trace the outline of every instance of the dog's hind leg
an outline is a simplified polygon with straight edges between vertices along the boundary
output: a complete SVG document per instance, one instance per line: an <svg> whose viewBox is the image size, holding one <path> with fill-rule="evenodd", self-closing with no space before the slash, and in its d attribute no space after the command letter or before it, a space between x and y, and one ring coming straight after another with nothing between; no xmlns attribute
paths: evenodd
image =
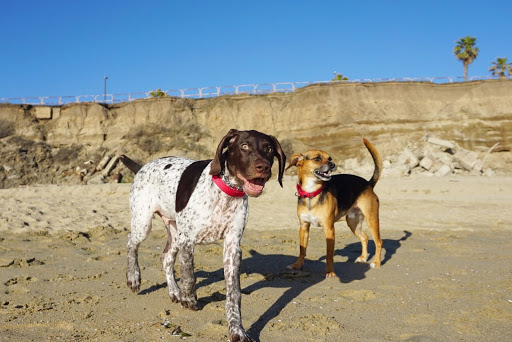
<svg viewBox="0 0 512 342"><path fill-rule="evenodd" d="M145 239L151 230L152 224L152 213L150 214L143 215L136 211L132 211L131 231L127 245L127 269L126 274L128 287L134 292L138 292L140 290L141 278L140 268L138 262L138 250L139 246Z"/></svg>
<svg viewBox="0 0 512 342"><path fill-rule="evenodd" d="M383 243L380 235L379 220L379 201L376 195L370 202L367 208L363 208L366 221L372 236L373 240L375 244L375 255L372 262L370 266L373 268L379 268L381 264L381 255L382 247Z"/></svg>
<svg viewBox="0 0 512 342"><path fill-rule="evenodd" d="M362 250L361 255L354 262L367 262L368 258L368 251L367 247L368 243L368 237L366 233L362 229L362 225L364 218L364 216L360 209L356 207L349 210L347 214L346 219L348 225L352 232L358 237L360 241L362 246Z"/></svg>
<svg viewBox="0 0 512 342"><path fill-rule="evenodd" d="M172 301L176 303L180 301L180 290L176 282L175 277L174 267L176 259L176 256L179 250L177 246L176 231L176 225L175 221L167 221L164 219L168 236L167 243L161 257L162 264L166 275L167 284L168 284L169 295ZM171 233L170 226L172 225L174 228L174 234Z"/></svg>

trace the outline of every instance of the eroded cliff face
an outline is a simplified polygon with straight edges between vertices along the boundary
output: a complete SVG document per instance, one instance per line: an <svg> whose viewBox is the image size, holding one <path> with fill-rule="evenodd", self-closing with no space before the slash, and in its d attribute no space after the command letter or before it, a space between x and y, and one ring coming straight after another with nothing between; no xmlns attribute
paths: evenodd
<svg viewBox="0 0 512 342"><path fill-rule="evenodd" d="M278 137L288 155L314 148L327 150L338 160L367 154L362 143L363 136L369 139L384 155L396 152L405 145L430 135L455 141L467 149L487 148L499 142L497 150L511 150L512 140L512 80L492 80L438 85L425 82L355 83L335 83L312 85L287 94L241 95L202 99L183 99L173 98L151 99L106 106L94 103L73 104L52 108L51 119L38 119L36 113L38 107L0 104L0 137L6 147L13 135L26 140L47 144L57 155L58 149L73 147L80 150L80 158L95 157L107 153L127 153L143 161L169 154L181 155L193 158L207 158L212 156L220 139L230 128L258 130ZM11 133L1 135L2 127L11 127Z"/></svg>

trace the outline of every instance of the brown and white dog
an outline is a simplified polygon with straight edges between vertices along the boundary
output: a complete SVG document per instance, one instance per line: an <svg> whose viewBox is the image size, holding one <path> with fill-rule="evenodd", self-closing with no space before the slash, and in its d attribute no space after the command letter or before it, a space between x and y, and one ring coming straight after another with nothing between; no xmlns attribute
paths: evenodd
<svg viewBox="0 0 512 342"><path fill-rule="evenodd" d="M279 166L278 180L281 186L286 157L278 141L275 137L256 131L239 131L232 128L220 142L213 160L195 161L179 157L167 157L158 159L141 166L124 155L121 160L131 170L136 173L130 190L131 230L127 246L127 285L134 292L139 292L141 284L141 274L138 262L138 248L152 230L152 217L156 212L163 220L168 234L167 243L161 258L166 275L169 295L173 302L180 302L182 306L195 310L199 309L195 287L196 279L194 272L194 245L211 243L224 238L224 248L223 257L226 288L226 311L229 337L230 341L252 341L243 328L241 317L241 302L240 269L242 257L241 240L248 218L248 196L257 197L261 195L265 184L270 178L274 158L278 158ZM175 278L174 267L179 252L180 263L180 287Z"/></svg>
<svg viewBox="0 0 512 342"><path fill-rule="evenodd" d="M300 253L296 262L287 267L293 269L301 269L304 263L309 236L310 225L322 227L325 233L327 246L326 267L326 278L335 277L333 262L335 239L334 223L345 217L348 225L354 234L360 239L362 246L362 253L355 262L367 262L368 256L368 236L362 231L362 225L364 218L370 230L376 247L375 257L370 267L380 267L382 242L379 229L379 200L373 189L379 178L382 170L382 161L378 152L368 140L363 139L364 143L371 155L375 164L375 168L372 178L368 181L356 175L347 174L331 175L336 166L327 152L319 150L311 150L303 154L296 154L292 155L287 169L293 166L298 167L298 176L297 193L298 199L297 212L300 223Z"/></svg>

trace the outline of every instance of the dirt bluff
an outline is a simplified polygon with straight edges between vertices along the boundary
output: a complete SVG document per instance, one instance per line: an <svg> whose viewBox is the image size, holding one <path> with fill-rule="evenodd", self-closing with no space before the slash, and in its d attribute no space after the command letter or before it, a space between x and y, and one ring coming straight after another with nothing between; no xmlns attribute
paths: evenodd
<svg viewBox="0 0 512 342"><path fill-rule="evenodd" d="M512 80L493 80L462 83L436 84L425 82L355 83L336 83L312 85L290 93L225 96L201 99L159 98L109 105L90 103L70 104L59 107L47 108L47 116L36 115L45 107L22 105L0 104L0 166L14 157L8 153L19 153L19 145L28 156L39 148L39 169L46 159L55 164L58 157L70 166L75 163L98 159L105 153L128 153L144 161L164 155L177 154L195 158L211 157L220 138L231 128L259 130L276 136L282 143L287 154L313 147L327 150L338 160L365 154L361 138L365 137L377 145L383 154L392 153L409 143L430 135L452 140L469 149L487 148L499 141L498 149L511 150L512 141Z"/></svg>

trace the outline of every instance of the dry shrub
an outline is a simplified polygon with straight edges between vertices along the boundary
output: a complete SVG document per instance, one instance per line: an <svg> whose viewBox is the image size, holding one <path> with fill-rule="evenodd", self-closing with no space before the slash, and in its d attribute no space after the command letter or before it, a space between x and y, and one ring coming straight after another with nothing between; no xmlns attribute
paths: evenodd
<svg viewBox="0 0 512 342"><path fill-rule="evenodd" d="M53 157L54 161L58 164L67 164L78 159L81 151L82 150L82 146L76 145L72 145L68 147L63 147L59 148Z"/></svg>
<svg viewBox="0 0 512 342"><path fill-rule="evenodd" d="M150 155L163 152L169 151L173 149L181 150L187 152L194 152L200 154L206 154L207 152L198 142L201 137L209 135L193 124L180 127L167 128L156 124L147 124L132 128L124 138L139 147Z"/></svg>
<svg viewBox="0 0 512 342"><path fill-rule="evenodd" d="M0 139L3 138L13 135L15 132L15 130L13 122L7 120L1 119L0 120Z"/></svg>

